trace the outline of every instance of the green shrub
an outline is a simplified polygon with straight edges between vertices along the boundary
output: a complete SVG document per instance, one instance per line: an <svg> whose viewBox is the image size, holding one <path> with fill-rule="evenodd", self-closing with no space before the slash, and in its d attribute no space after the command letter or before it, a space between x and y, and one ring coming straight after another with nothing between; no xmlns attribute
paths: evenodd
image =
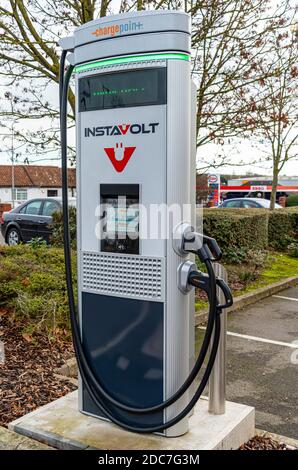
<svg viewBox="0 0 298 470"><path fill-rule="evenodd" d="M63 215L61 211L57 211L53 215L51 242L52 245L59 247L63 246ZM71 206L69 208L69 228L70 234L71 246L74 250L76 247L76 231L77 233L76 226L76 208Z"/></svg>
<svg viewBox="0 0 298 470"><path fill-rule="evenodd" d="M292 229L293 234L294 238L298 238L298 207L288 207L290 208L286 208L285 211L288 215L291 221Z"/></svg>
<svg viewBox="0 0 298 470"><path fill-rule="evenodd" d="M250 250L255 251L265 249L268 244L268 211L260 209L205 209L203 217L203 229L205 234L214 237L222 250L225 261L233 263L240 263L246 260Z"/></svg>
<svg viewBox="0 0 298 470"><path fill-rule="evenodd" d="M294 241L297 236L298 218L298 208L294 208L288 209L277 209L269 212L268 237L269 245L275 249L280 250L286 250L288 245Z"/></svg>
<svg viewBox="0 0 298 470"><path fill-rule="evenodd" d="M240 281L247 283L251 282L257 279L258 277L258 271L252 271L246 270L244 271L239 273L239 277Z"/></svg>
<svg viewBox="0 0 298 470"><path fill-rule="evenodd" d="M62 248L49 247L42 245L34 244L33 247L29 245L21 245L14 247L0 247L0 307L13 310L15 316L21 320L32 331L46 332L52 338L58 331L69 332L69 313L65 279L64 257ZM76 290L76 256L73 257L74 290Z"/></svg>
<svg viewBox="0 0 298 470"><path fill-rule="evenodd" d="M287 251L287 247L298 239L298 207L292 207L284 209L277 209L272 211L265 209L204 209L204 214L203 225L204 233L215 238L222 249L225 261L232 264L239 264L244 262L249 259L248 250L255 252L263 249L268 246L277 250Z"/></svg>
<svg viewBox="0 0 298 470"><path fill-rule="evenodd" d="M289 196L286 198L286 207L289 207L298 206L298 194L294 194Z"/></svg>
<svg viewBox="0 0 298 470"><path fill-rule="evenodd" d="M46 246L46 241L41 237L35 237L30 240L29 239L28 245L29 245L34 249L36 249L40 247L41 246Z"/></svg>
<svg viewBox="0 0 298 470"><path fill-rule="evenodd" d="M204 233L215 238L222 250L226 262L236 264L246 261L247 257L247 253L250 249L254 251L266 248L268 245L276 250L287 251L287 247L298 239L298 207L291 207L284 209L276 209L272 211L265 209L204 209L204 216L203 223Z"/></svg>
<svg viewBox="0 0 298 470"><path fill-rule="evenodd" d="M269 245L275 249L279 249L283 250L286 248L290 241L287 237L291 236L292 228L292 224L291 219L286 211L281 209L277 209L269 212L268 237Z"/></svg>
<svg viewBox="0 0 298 470"><path fill-rule="evenodd" d="M298 258L298 242L293 242L288 245L287 250L288 253L291 257Z"/></svg>
<svg viewBox="0 0 298 470"><path fill-rule="evenodd" d="M247 258L247 250L243 248L230 247L228 246L222 245L221 248L223 250L222 246L226 247L224 249L224 260L229 264L237 265L238 264L242 264Z"/></svg>

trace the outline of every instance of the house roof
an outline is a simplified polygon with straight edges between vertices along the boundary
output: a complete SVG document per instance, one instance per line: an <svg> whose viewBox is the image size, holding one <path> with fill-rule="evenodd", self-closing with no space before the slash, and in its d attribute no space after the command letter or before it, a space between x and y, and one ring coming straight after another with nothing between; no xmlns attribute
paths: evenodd
<svg viewBox="0 0 298 470"><path fill-rule="evenodd" d="M58 188L62 186L61 173L61 168L53 166L29 165L14 165L14 185L17 187L35 187ZM12 187L12 165L0 165L0 187ZM76 170L72 168L68 170L68 181L69 187L74 188L76 187Z"/></svg>

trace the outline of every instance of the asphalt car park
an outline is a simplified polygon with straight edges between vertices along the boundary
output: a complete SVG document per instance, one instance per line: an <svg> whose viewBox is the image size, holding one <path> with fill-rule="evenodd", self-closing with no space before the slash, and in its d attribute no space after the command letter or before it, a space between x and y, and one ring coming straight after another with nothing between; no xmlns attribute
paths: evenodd
<svg viewBox="0 0 298 470"><path fill-rule="evenodd" d="M243 403L256 407L256 426L261 429L298 439L298 415L297 411L298 401L298 287L293 287L259 302L238 312L231 313L228 317L227 350L227 400Z"/></svg>

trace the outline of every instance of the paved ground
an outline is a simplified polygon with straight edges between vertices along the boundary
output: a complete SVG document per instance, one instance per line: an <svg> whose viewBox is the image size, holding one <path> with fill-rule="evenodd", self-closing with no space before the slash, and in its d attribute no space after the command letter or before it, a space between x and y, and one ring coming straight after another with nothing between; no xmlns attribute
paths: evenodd
<svg viewBox="0 0 298 470"><path fill-rule="evenodd" d="M4 245L4 240L1 233L0 234L0 246L3 245Z"/></svg>
<svg viewBox="0 0 298 470"><path fill-rule="evenodd" d="M228 323L227 399L256 407L256 427L294 438L298 438L298 415L297 411L298 401L298 286L286 290L241 311L230 314ZM292 344L297 340L297 348Z"/></svg>
<svg viewBox="0 0 298 470"><path fill-rule="evenodd" d="M46 445L29 438L16 433L9 430L3 427L0 427L0 451L5 450L54 450L54 449Z"/></svg>

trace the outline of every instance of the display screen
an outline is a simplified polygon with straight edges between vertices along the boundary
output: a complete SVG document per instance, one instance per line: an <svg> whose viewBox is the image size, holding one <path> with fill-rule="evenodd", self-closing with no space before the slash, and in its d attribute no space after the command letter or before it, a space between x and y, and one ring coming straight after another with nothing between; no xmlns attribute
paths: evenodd
<svg viewBox="0 0 298 470"><path fill-rule="evenodd" d="M138 199L134 198L129 198L125 196L120 195L116 198L112 197L108 197L104 199L104 203L106 206L106 230L108 235L111 235L115 233L118 235L122 235L127 234L136 237L138 233L139 216L138 211Z"/></svg>
<svg viewBox="0 0 298 470"><path fill-rule="evenodd" d="M114 108L164 104L166 103L166 67L158 67L160 68L134 70L104 74L100 74L82 78L79 81L79 112L97 110L101 110Z"/></svg>
<svg viewBox="0 0 298 470"><path fill-rule="evenodd" d="M101 185L101 186L101 200L103 220L103 226L101 244L101 250L107 252L130 253L139 254L139 189L138 185Z"/></svg>

